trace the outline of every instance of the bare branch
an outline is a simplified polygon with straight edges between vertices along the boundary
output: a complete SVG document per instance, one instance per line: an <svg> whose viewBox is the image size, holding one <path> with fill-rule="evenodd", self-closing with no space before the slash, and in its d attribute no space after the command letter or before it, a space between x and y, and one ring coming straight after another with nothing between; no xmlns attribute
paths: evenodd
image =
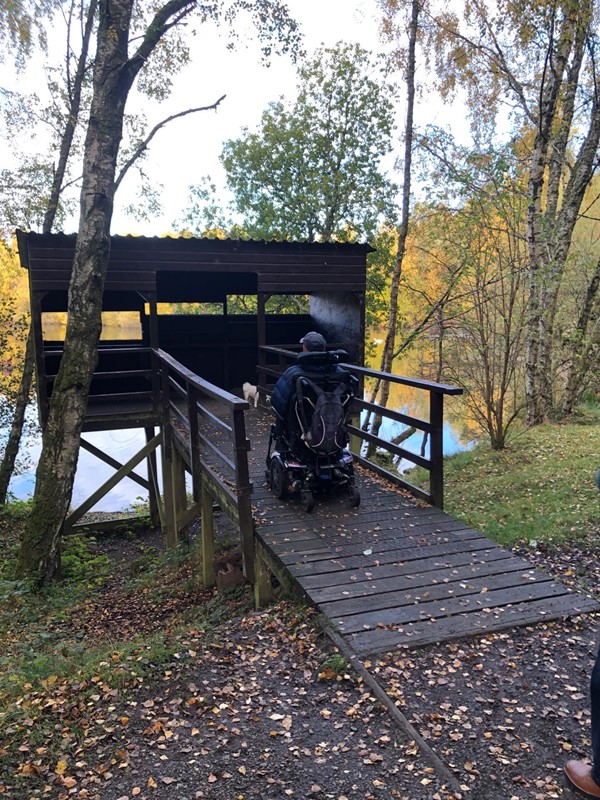
<svg viewBox="0 0 600 800"><path fill-rule="evenodd" d="M120 171L115 182L115 192L129 169L135 162L146 150L150 142L155 137L156 133L173 120L198 112L212 110L216 110L221 102L225 99L226 95L222 95L219 99L209 106L194 108L169 116L154 126L148 135L139 145Z"/></svg>
<svg viewBox="0 0 600 800"><path fill-rule="evenodd" d="M535 121L528 103L526 97L523 85L516 77L509 67L504 54L484 15L485 24L491 34L496 49L487 46L482 43L478 43L456 30L452 29L443 23L439 17L430 16L430 19L442 30L447 34L459 40L466 45L485 58L491 65L495 65L505 76L511 88L517 97L522 108L528 118L533 122Z"/></svg>

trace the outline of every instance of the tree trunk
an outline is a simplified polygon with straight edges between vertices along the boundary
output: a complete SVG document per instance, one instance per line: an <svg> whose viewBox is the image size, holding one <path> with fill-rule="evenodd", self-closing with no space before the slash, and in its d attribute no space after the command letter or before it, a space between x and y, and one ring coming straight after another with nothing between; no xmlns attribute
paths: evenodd
<svg viewBox="0 0 600 800"><path fill-rule="evenodd" d="M398 301L400 281L407 240L410 215L410 201L415 92L416 56L416 49L419 15L421 9L419 0L411 0L411 17L409 29L409 42L406 72L407 100L407 110L405 134L403 178L402 213L398 234L398 247L393 269L390 293L389 315L380 368L384 372L391 372L395 349L398 312ZM390 386L389 381L378 381L372 396L372 403L379 390L379 404L386 408L389 397ZM378 435L382 422L382 416L376 416L373 422L372 433Z"/></svg>
<svg viewBox="0 0 600 800"><path fill-rule="evenodd" d="M72 148L72 144L80 112L82 89L87 67L89 47L98 0L91 0L87 14L81 50L76 71L68 87L69 104L65 127L59 147L58 162L54 172L53 180L42 227L43 233L50 233L54 224L67 167ZM22 436L26 407L29 401L31 386L35 363L35 352L33 331L30 325L27 341L22 375L14 409L10 433L0 466L0 505L5 505L10 480L13 474Z"/></svg>
<svg viewBox="0 0 600 800"><path fill-rule="evenodd" d="M589 2L573 5L563 20L555 51L550 47L547 56L545 83L542 89L538 125L530 166L528 222L528 240L530 281L528 319L526 368L526 424L530 426L544 422L553 404L553 386L552 371L555 317L558 294L577 216L585 190L591 178L598 141L599 126L597 88L593 96L589 128L564 191L561 210L557 213L559 178L559 166L556 159L565 155L575 90L572 84L579 80L583 44L590 20ZM542 208L546 169L550 177L546 209ZM555 127L558 131L553 139L552 134Z"/></svg>
<svg viewBox="0 0 600 800"><path fill-rule="evenodd" d="M61 531L70 503L89 388L97 358L97 346L101 329L102 296L109 255L116 159L121 138L125 101L132 82L126 71L128 38L132 0L101 2L97 49L94 71L94 92L85 146L83 179L80 202L80 220L69 292L67 328L63 354L53 390L38 468L32 509L23 535L17 568L17 575L32 577L39 585L51 581L59 568Z"/></svg>
<svg viewBox="0 0 600 800"><path fill-rule="evenodd" d="M585 299L574 334L574 343L572 349L561 411L563 416L571 414L579 397L579 393L584 385L592 363L592 356L596 353L597 344L587 344L589 327L598 320L598 293L600 286L600 259L589 284Z"/></svg>
<svg viewBox="0 0 600 800"><path fill-rule="evenodd" d="M69 291L67 328L60 367L54 384L36 477L36 485L32 508L23 534L17 566L17 575L31 577L39 586L52 580L59 566L61 531L70 503L89 388L97 360L97 347L101 329L102 297L110 253L110 229L113 210L117 158L122 134L125 105L135 78L167 31L181 22L198 5L196 0L169 0L159 7L143 35L135 40L140 45L129 59L128 52L131 18L134 0L98 0L99 15L90 118L85 142L79 224ZM267 39L277 31L285 34L287 25L286 8L274 4L281 17L270 28L257 10L253 20ZM219 17L219 3L213 8L200 8L203 15ZM241 10L234 4L233 13ZM284 38L284 50L289 46Z"/></svg>

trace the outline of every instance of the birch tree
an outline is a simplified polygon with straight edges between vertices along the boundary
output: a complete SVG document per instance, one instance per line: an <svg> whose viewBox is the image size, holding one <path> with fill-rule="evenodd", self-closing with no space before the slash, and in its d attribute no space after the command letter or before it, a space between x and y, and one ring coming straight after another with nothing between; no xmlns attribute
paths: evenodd
<svg viewBox="0 0 600 800"><path fill-rule="evenodd" d="M380 365L381 372L391 372L396 346L398 315L398 298L403 262L406 251L406 244L409 231L415 103L416 91L416 67L417 39L419 32L419 20L423 5L422 0L411 0L410 5L406 4L409 16L406 23L407 47L403 48L400 30L395 27L398 4L389 0L379 0L384 13L384 30L389 38L395 39L398 46L396 54L400 64L405 64L404 75L407 93L405 126L404 131L404 149L401 216L397 230L397 244L390 285L389 312ZM371 402L374 402L379 393L379 404L385 407L389 399L390 382L377 380L371 394ZM374 435L378 435L383 419L379 416L373 420L372 431Z"/></svg>
<svg viewBox="0 0 600 800"><path fill-rule="evenodd" d="M76 9L74 3L70 4L67 16L67 68L65 78L65 91L66 107L57 144L57 158L48 187L47 200L42 193L38 214L43 217L42 233L51 233L58 212L81 110L83 91L89 65L88 56L98 0L92 0L87 7L82 6ZM0 506L6 503L9 483L15 468L25 421L25 414L31 393L31 387L34 371L34 343L33 330L30 325L27 337L20 385L15 397L13 415L6 445L0 466ZM72 26L77 18L78 9L81 28L81 42L78 55L74 60L72 54L76 51L71 41ZM31 19L20 17L21 40L29 48Z"/></svg>
<svg viewBox="0 0 600 800"><path fill-rule="evenodd" d="M528 178L527 242L528 246L528 301L526 382L527 424L534 425L545 421L554 403L555 357L555 322L561 286L583 198L597 168L600 133L600 80L597 69L599 42L597 34L598 8L596 0L561 0L539 3L532 0L501 4L474 0L465 6L462 17L444 10L431 16L435 24L430 40L442 94L449 94L460 84L467 90L476 137L494 136L498 112L504 109L503 124L510 124L514 141L521 141Z"/></svg>
<svg viewBox="0 0 600 800"><path fill-rule="evenodd" d="M32 508L23 534L17 567L17 575L30 577L39 585L52 581L59 570L62 527L70 502L89 388L97 359L97 346L101 329L102 295L110 253L110 231L117 174L117 161L122 137L126 103L134 82L151 58L158 45L171 31L195 14L200 23L210 18L229 23L239 11L248 11L260 32L264 53L269 53L275 40L285 47L297 46L296 26L288 16L286 7L274 0L198 3L191 0L171 0L158 7L150 20L142 25L133 22L134 0L99 0L95 55L93 62L93 92L84 150L79 226L69 291L67 328L62 359L54 387L36 475L36 485Z"/></svg>

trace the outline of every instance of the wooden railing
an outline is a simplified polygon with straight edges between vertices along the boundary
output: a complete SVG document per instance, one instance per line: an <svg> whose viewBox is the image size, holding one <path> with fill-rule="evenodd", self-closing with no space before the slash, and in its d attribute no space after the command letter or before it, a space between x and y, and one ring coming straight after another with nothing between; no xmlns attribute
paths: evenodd
<svg viewBox="0 0 600 800"><path fill-rule="evenodd" d="M182 529L200 513L204 585L214 585L213 561L214 542L213 502L228 515L239 530L244 573L248 580L254 581L254 534L251 501L252 484L249 477L248 454L250 443L246 436L244 411L250 407L246 401L204 380L185 367L163 350L153 350L154 366L159 376L162 408L164 508L160 509L169 544L175 544ZM192 505L188 508L186 496L185 473L186 464L192 475Z"/></svg>
<svg viewBox="0 0 600 800"><path fill-rule="evenodd" d="M153 383L153 371L151 367L151 348L143 345L106 345L101 343L98 348L98 363L94 372L87 403L108 405L122 402L129 403L136 402L150 404L156 397L157 388ZM43 351L43 367L40 371L40 398L42 421L46 421L49 405L49 397L56 378L63 351L63 347L51 346ZM122 363L128 363L131 365L123 368Z"/></svg>
<svg viewBox="0 0 600 800"><path fill-rule="evenodd" d="M358 452L353 455L359 463L437 507L442 509L444 504L443 451L444 395L454 396L463 394L462 388L378 371L345 363L341 365L360 378L368 377L412 387L427 392L429 396L429 420L425 420L358 398L353 403L358 410L405 424L427 434L429 439L429 458L424 457L362 429L359 425L349 425L349 435L387 451L394 457L399 457L408 461L429 471L429 492L414 485L397 473L393 473Z"/></svg>
<svg viewBox="0 0 600 800"><path fill-rule="evenodd" d="M422 419L369 402L359 397L354 400L353 409L356 413L348 429L352 439L351 445L356 461L363 466L439 508L444 508L443 443L444 395L455 396L464 393L461 388L425 380L415 379L356 366L347 362L340 365L356 375L362 385L365 378L373 378L416 388L429 393L429 420ZM369 414L396 421L424 432L429 437L429 457L421 456L368 431L363 430L358 423L361 410ZM397 473L390 472L364 453L363 441L389 453L395 458L402 458L429 471L429 492L414 485ZM264 354L258 367L260 388L263 395L269 395L277 378L297 353L283 348L266 346L261 348Z"/></svg>

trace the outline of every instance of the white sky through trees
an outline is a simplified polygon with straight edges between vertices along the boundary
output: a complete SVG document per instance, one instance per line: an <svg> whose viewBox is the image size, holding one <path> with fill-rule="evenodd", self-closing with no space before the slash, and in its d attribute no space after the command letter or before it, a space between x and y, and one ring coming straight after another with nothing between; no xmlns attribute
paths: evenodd
<svg viewBox="0 0 600 800"><path fill-rule="evenodd" d="M141 222L125 214L125 207L136 200L138 187L134 169L125 179L117 195L112 229L115 234L159 235L171 231L173 222L181 216L188 200L188 187L208 173L219 187L224 183L224 174L219 161L223 141L239 136L242 126L255 127L266 105L283 95L288 101L295 97L296 71L289 56L274 56L269 69L261 65L261 54L255 38L239 45L236 51L227 50L224 36L220 37L216 26L204 25L191 45L191 63L174 79L172 95L159 105L133 94L127 113L143 108L150 127L167 117L193 107L210 105L223 95L227 95L218 110L198 113L170 123L153 139L143 169L154 184L159 186L163 212L147 222ZM379 11L376 0L287 0L291 15L300 23L306 51L311 54L319 45L332 46L340 40L357 43L375 52L383 50L378 38ZM0 85L25 92L33 86L42 93L46 90L42 69L33 62L23 76L15 76L5 61L0 79ZM428 103L426 122L446 123L450 112L438 103ZM4 142L0 141L0 165L10 167L11 154ZM77 219L75 215L64 226L66 233L76 231ZM64 49L64 41L58 40L54 46L59 59ZM403 125L402 99L399 106L398 125ZM31 143L37 148L40 141Z"/></svg>

